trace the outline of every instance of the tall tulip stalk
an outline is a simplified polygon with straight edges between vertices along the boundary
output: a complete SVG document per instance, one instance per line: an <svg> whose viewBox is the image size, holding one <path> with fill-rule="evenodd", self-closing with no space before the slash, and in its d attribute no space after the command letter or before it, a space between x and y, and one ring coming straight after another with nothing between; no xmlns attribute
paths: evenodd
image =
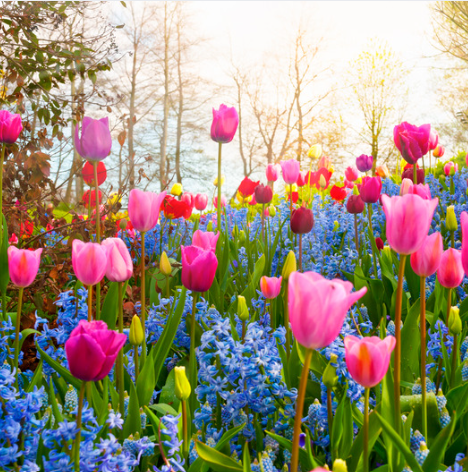
<svg viewBox="0 0 468 472"><path fill-rule="evenodd" d="M238 128L239 118L237 111L234 107L228 107L222 103L218 111L213 108L213 119L211 129L211 139L218 143L218 154L217 201L221 203L221 187L222 175L221 171L222 167L222 145L232 141ZM217 220L218 230L220 230L222 226L221 221L221 205L218 203L217 210Z"/></svg>

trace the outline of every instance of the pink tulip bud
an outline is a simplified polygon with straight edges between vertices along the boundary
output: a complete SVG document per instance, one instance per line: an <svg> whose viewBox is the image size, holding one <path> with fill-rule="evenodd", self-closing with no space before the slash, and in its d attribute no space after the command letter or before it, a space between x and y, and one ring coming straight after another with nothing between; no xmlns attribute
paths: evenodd
<svg viewBox="0 0 468 472"><path fill-rule="evenodd" d="M270 277L262 276L260 283L261 292L266 299L272 299L276 298L279 294L281 290L282 277L276 278L278 277Z"/></svg>
<svg viewBox="0 0 468 472"><path fill-rule="evenodd" d="M349 189L353 189L355 185L354 182L352 182L346 179L344 179L344 186Z"/></svg>
<svg viewBox="0 0 468 472"><path fill-rule="evenodd" d="M106 276L110 281L117 282L125 282L131 278L133 274L133 263L129 252L123 240L119 238L107 238L102 243L103 246L108 248Z"/></svg>
<svg viewBox="0 0 468 472"><path fill-rule="evenodd" d="M444 174L447 176L454 175L454 173L458 172L458 164L455 164L451 161L450 161L444 165ZM453 171L452 169L453 167Z"/></svg>
<svg viewBox="0 0 468 472"><path fill-rule="evenodd" d="M281 171L281 166L277 164L268 164L266 170L266 176L268 181L270 182L274 182L278 179L279 171L280 169Z"/></svg>
<svg viewBox="0 0 468 472"><path fill-rule="evenodd" d="M285 161L281 162L281 166L282 170L283 178L286 184L292 185L296 182L299 176L300 169L300 165L298 161L294 159L290 159Z"/></svg>
<svg viewBox="0 0 468 472"><path fill-rule="evenodd" d="M464 277L464 271L462 261L462 255L460 251L452 248L445 250L442 254L439 267L437 273L437 279L442 286L448 288L455 288L460 285Z"/></svg>
<svg viewBox="0 0 468 472"><path fill-rule="evenodd" d="M376 203L379 199L382 187L382 183L380 177L364 177L361 184L360 189L360 195L364 203Z"/></svg>
<svg viewBox="0 0 468 472"><path fill-rule="evenodd" d="M23 128L20 114L13 114L6 110L0 110L0 143L12 144L16 142Z"/></svg>
<svg viewBox="0 0 468 472"><path fill-rule="evenodd" d="M209 232L204 232L200 230L196 230L193 234L192 239L192 245L201 248L205 250L212 250L214 253L216 250L217 242L220 234L219 232L215 233Z"/></svg>
<svg viewBox="0 0 468 472"><path fill-rule="evenodd" d="M349 308L367 292L366 286L356 292L352 292L353 286L350 282L346 282L338 279L329 280L314 272L292 272L289 278L288 289L288 305L291 328L295 338L301 345L309 349L320 349L329 345L339 334Z"/></svg>
<svg viewBox="0 0 468 472"><path fill-rule="evenodd" d="M431 127L429 138L429 150L435 150L437 147L439 139L439 136L436 130L432 128Z"/></svg>
<svg viewBox="0 0 468 472"><path fill-rule="evenodd" d="M400 186L400 196L406 195L406 194L410 193L410 190L413 185L413 181L407 178L404 178Z"/></svg>
<svg viewBox="0 0 468 472"><path fill-rule="evenodd" d="M422 198L426 200L431 200L431 194L429 185L425 184L419 184L415 185L412 185L410 188L408 193L416 195L418 195Z"/></svg>
<svg viewBox="0 0 468 472"><path fill-rule="evenodd" d="M226 205L226 198L223 194L221 197L221 208L225 207ZM213 201L215 208L218 208L218 198L216 195L213 199Z"/></svg>
<svg viewBox="0 0 468 472"><path fill-rule="evenodd" d="M188 289L197 292L204 292L210 289L214 279L218 265L218 261L215 254L212 250L205 250L193 245L187 247L181 246L182 262L182 284Z"/></svg>
<svg viewBox="0 0 468 472"><path fill-rule="evenodd" d="M359 172L357 168L353 166L350 166L346 168L345 172L345 176L348 181L354 182L359 176Z"/></svg>
<svg viewBox="0 0 468 472"><path fill-rule="evenodd" d="M426 237L420 249L412 254L410 260L413 271L420 277L428 277L434 274L439 267L443 250L443 240L440 232L436 232Z"/></svg>
<svg viewBox="0 0 468 472"><path fill-rule="evenodd" d="M97 120L88 117L84 117L82 123L81 138L79 134L79 124L76 125L75 130L75 144L76 150L81 157L90 161L100 161L104 159L110 154L112 146L112 140L109 127L108 117Z"/></svg>
<svg viewBox="0 0 468 472"><path fill-rule="evenodd" d="M410 164L414 164L429 151L429 143L431 127L428 123L419 127L410 124L406 122L404 122L394 127L394 141L403 158Z"/></svg>
<svg viewBox="0 0 468 472"><path fill-rule="evenodd" d="M72 245L72 264L75 275L84 285L89 286L95 285L102 280L106 272L108 261L108 247L92 242L85 243L81 240L75 239Z"/></svg>
<svg viewBox="0 0 468 472"><path fill-rule="evenodd" d="M205 194L197 194L195 197L194 201L195 207L198 211L203 211L207 207L208 201L208 196Z"/></svg>
<svg viewBox="0 0 468 472"><path fill-rule="evenodd" d="M83 381L97 381L101 380L107 376L112 368L119 352L126 342L126 335L109 329L104 321L94 321L88 322L80 319L79 324L71 333L69 338L65 344L65 348L69 369L74 377Z"/></svg>
<svg viewBox="0 0 468 472"><path fill-rule="evenodd" d="M18 248L14 246L10 246L8 249L8 261L9 273L12 283L19 287L26 287L32 284L38 272L42 250L43 249L39 249L32 251Z"/></svg>
<svg viewBox="0 0 468 472"><path fill-rule="evenodd" d="M166 195L165 190L159 194L151 192L144 192L138 189L134 189L130 191L128 206L128 211L130 220L134 228L135 229L141 232L146 232L154 228L158 221L161 205Z"/></svg>
<svg viewBox="0 0 468 472"><path fill-rule="evenodd" d="M379 384L386 374L389 366L391 354L396 344L396 339L392 336L388 336L383 340L376 336L366 337L360 339L354 336L346 336L344 340L346 364L350 374L355 381L366 388L371 388Z"/></svg>
<svg viewBox="0 0 468 472"><path fill-rule="evenodd" d="M386 232L387 239L390 247L400 254L409 255L418 250L424 242L429 230L435 209L438 203L438 199L426 200L417 195L411 194L391 197L387 195L382 195L382 205L387 219Z"/></svg>
<svg viewBox="0 0 468 472"><path fill-rule="evenodd" d="M228 107L222 103L218 111L213 108L213 119L211 129L211 139L216 142L221 143L228 143L232 141L238 128L239 119L237 111L234 107Z"/></svg>
<svg viewBox="0 0 468 472"><path fill-rule="evenodd" d="M322 156L319 160L317 165L318 169L324 168L328 170L330 170L331 165L331 161L330 157L326 156Z"/></svg>
<svg viewBox="0 0 468 472"><path fill-rule="evenodd" d="M194 196L193 194L189 192L185 192L180 198L180 200L186 203L193 209L193 208L195 205L195 201Z"/></svg>

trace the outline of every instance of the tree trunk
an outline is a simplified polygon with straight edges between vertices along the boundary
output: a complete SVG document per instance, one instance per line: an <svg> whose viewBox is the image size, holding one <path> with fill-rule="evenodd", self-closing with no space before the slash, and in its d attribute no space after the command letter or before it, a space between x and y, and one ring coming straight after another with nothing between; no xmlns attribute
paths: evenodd
<svg viewBox="0 0 468 472"><path fill-rule="evenodd" d="M181 36L180 29L180 22L178 22L177 27L178 54L177 57L178 85L179 100L178 107L177 126L176 143L175 160L176 174L177 182L182 183L182 178L180 166L181 147L182 127L182 119L184 99L183 94L183 84L181 68L181 45L180 40Z"/></svg>
<svg viewBox="0 0 468 472"><path fill-rule="evenodd" d="M132 67L131 89L130 96L129 116L128 131L128 148L129 170L129 190L135 189L135 162L134 139L135 110L136 81L137 54L138 46L137 42L134 42L133 60Z"/></svg>
<svg viewBox="0 0 468 472"><path fill-rule="evenodd" d="M75 93L76 93L75 80L74 78L71 82L71 114L72 118L71 123L71 131L72 153L72 164L69 173L65 198L65 201L68 205L71 201L71 196L73 183L74 179L74 175L76 171L76 160L77 154L75 148L75 138L74 125L73 121L76 116Z"/></svg>
<svg viewBox="0 0 468 472"><path fill-rule="evenodd" d="M169 104L169 36L167 22L167 1L164 7L165 8L164 27L164 90L163 113L163 130L161 139L160 162L160 186L162 192L167 187L166 171L166 162L167 144L168 126Z"/></svg>

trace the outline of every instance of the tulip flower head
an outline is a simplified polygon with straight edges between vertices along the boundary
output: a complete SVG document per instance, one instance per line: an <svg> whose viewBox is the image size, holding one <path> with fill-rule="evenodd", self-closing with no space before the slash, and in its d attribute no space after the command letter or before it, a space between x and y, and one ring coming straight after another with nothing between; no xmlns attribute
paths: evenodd
<svg viewBox="0 0 468 472"><path fill-rule="evenodd" d="M465 211L461 213L460 221L462 232L462 246L461 251L462 261L462 265L465 273L468 273L468 213Z"/></svg>
<svg viewBox="0 0 468 472"><path fill-rule="evenodd" d="M94 179L94 166L87 160L83 167L82 172L82 176L85 183L90 186L95 186ZM99 162L97 166L97 174L98 186L102 185L106 181L107 175L107 171L104 162Z"/></svg>
<svg viewBox="0 0 468 472"><path fill-rule="evenodd" d="M195 197L194 201L195 207L198 211L202 211L206 209L208 202L208 196L205 194L197 194Z"/></svg>
<svg viewBox="0 0 468 472"><path fill-rule="evenodd" d="M454 164L451 160L444 165L444 174L447 176L454 175L457 171L458 173L458 164Z"/></svg>
<svg viewBox="0 0 468 472"><path fill-rule="evenodd" d="M414 183L413 181L414 177L413 168L411 167L406 169L405 169L401 176L402 179L408 179L412 182ZM423 169L417 169L416 176L417 181L416 184L424 184L425 180L425 174Z"/></svg>
<svg viewBox="0 0 468 472"><path fill-rule="evenodd" d="M418 195L422 198L426 200L431 200L431 194L429 185L420 184L414 185L413 183L409 189L408 193L416 195Z"/></svg>
<svg viewBox="0 0 468 472"><path fill-rule="evenodd" d="M189 192L186 192L181 195L180 200L190 206L190 207L192 210L195 204L194 197L194 195L193 194Z"/></svg>
<svg viewBox="0 0 468 472"><path fill-rule="evenodd" d="M196 246L205 250L211 250L215 253L217 243L220 233L204 232L200 230L196 230L193 234L192 239L192 245Z"/></svg>
<svg viewBox="0 0 468 472"><path fill-rule="evenodd" d="M439 144L433 151L433 156L437 158L442 158L445 153L445 147Z"/></svg>
<svg viewBox="0 0 468 472"><path fill-rule="evenodd" d="M300 165L298 161L294 159L290 159L282 162L281 161L281 165L283 177L285 183L291 185L296 183L299 176L300 169Z"/></svg>
<svg viewBox="0 0 468 472"><path fill-rule="evenodd" d="M276 298L279 294L281 290L282 277L272 277L262 276L260 283L261 292L266 299L272 299Z"/></svg>
<svg viewBox="0 0 468 472"><path fill-rule="evenodd" d="M308 157L312 158L312 159L316 160L320 158L322 154L322 146L319 144L315 144L311 146L308 151Z"/></svg>
<svg viewBox="0 0 468 472"><path fill-rule="evenodd" d="M435 273L439 267L443 250L443 239L439 231L427 236L419 249L411 255L410 261L412 269L418 276L427 278Z"/></svg>
<svg viewBox="0 0 468 472"><path fill-rule="evenodd" d="M6 110L0 110L0 143L11 144L16 142L23 128L20 114L13 114Z"/></svg>
<svg viewBox="0 0 468 472"><path fill-rule="evenodd" d="M434 150L437 148L439 139L439 136L436 130L432 128L431 127L429 138L429 150Z"/></svg>
<svg viewBox="0 0 468 472"><path fill-rule="evenodd" d="M335 185L330 189L330 194L331 198L337 202L342 202L347 197L348 193L344 187L340 187L340 186Z"/></svg>
<svg viewBox="0 0 468 472"><path fill-rule="evenodd" d="M403 158L410 164L414 164L429 151L429 146L431 126L428 123L419 127L412 125L406 122L404 122L394 127L394 141Z"/></svg>
<svg viewBox="0 0 468 472"><path fill-rule="evenodd" d="M359 172L357 168L353 166L350 166L346 168L345 172L345 176L347 180L353 182L358 179L359 175Z"/></svg>
<svg viewBox="0 0 468 472"><path fill-rule="evenodd" d="M174 196L178 196L182 195L183 189L183 188L181 183L174 183L172 187L170 193Z"/></svg>
<svg viewBox="0 0 468 472"><path fill-rule="evenodd" d="M387 178L390 176L390 172L385 164L376 167L376 175L382 178Z"/></svg>
<svg viewBox="0 0 468 472"><path fill-rule="evenodd" d="M266 168L266 176L268 181L271 182L275 182L278 178L281 167L279 164L268 164Z"/></svg>
<svg viewBox="0 0 468 472"><path fill-rule="evenodd" d="M129 217L134 228L135 229L141 232L146 232L154 228L158 221L161 205L166 195L165 191L159 194L151 192L144 192L138 189L132 189L129 196L128 209Z"/></svg>
<svg viewBox="0 0 468 472"><path fill-rule="evenodd" d="M437 279L442 286L448 288L455 288L460 285L465 275L462 262L462 255L460 251L453 248L450 248L442 253L439 266L437 273Z"/></svg>
<svg viewBox="0 0 468 472"><path fill-rule="evenodd" d="M353 286L350 282L346 282L338 279L329 280L314 272L294 272L289 276L288 291L288 305L291 328L295 338L301 345L309 349L320 349L327 346L336 339L341 329L349 308L366 293L367 289L363 287L358 291L352 292Z"/></svg>
<svg viewBox="0 0 468 472"><path fill-rule="evenodd" d="M109 330L105 322L101 321L94 321L88 322L80 319L78 326L71 332L70 336L65 344L66 355L70 372L74 377L83 381L97 381L101 380L107 376L112 368L120 350L126 342L126 335L117 332L113 330Z"/></svg>
<svg viewBox="0 0 468 472"><path fill-rule="evenodd" d="M247 197L253 195L255 188L259 185L260 181L253 181L247 177L245 177L239 186L238 191L243 197Z"/></svg>
<svg viewBox="0 0 468 472"><path fill-rule="evenodd" d="M256 202L260 204L267 204L271 202L273 197L273 192L272 190L269 186L261 184L255 188L255 194L254 192Z"/></svg>
<svg viewBox="0 0 468 472"><path fill-rule="evenodd" d="M10 246L8 249L8 268L11 281L18 287L26 287L32 284L37 275L41 258L42 248L31 251L23 249L19 249L15 246Z"/></svg>
<svg viewBox="0 0 468 472"><path fill-rule="evenodd" d="M106 277L113 282L124 282L130 279L133 274L133 264L132 259L125 243L119 238L107 238L102 242L102 246L108 248L107 255L107 260Z"/></svg>
<svg viewBox="0 0 468 472"><path fill-rule="evenodd" d="M180 218L189 219L192 213L193 208L190 204L183 200L179 200L169 195L166 195L163 201L162 205L165 217L169 219L176 219Z"/></svg>
<svg viewBox="0 0 468 472"><path fill-rule="evenodd" d="M290 222L291 229L294 234L304 234L309 233L312 229L314 225L314 218L312 210L308 208L304 207L300 207L292 211Z"/></svg>
<svg viewBox="0 0 468 472"><path fill-rule="evenodd" d="M233 139L237 130L239 122L239 117L235 107L228 107L222 103L218 111L213 108L213 119L211 129L211 139L216 142L225 144L231 142Z"/></svg>
<svg viewBox="0 0 468 472"><path fill-rule="evenodd" d="M368 156L363 154L356 158L356 165L357 169L361 172L367 172L372 169L373 165L373 156Z"/></svg>
<svg viewBox="0 0 468 472"><path fill-rule="evenodd" d="M72 244L72 264L75 275L84 285L89 286L95 285L101 281L106 273L108 262L108 256L109 248L106 246L91 242L85 243L81 240L75 239Z"/></svg>
<svg viewBox="0 0 468 472"><path fill-rule="evenodd" d="M210 249L206 250L193 245L188 247L181 246L182 262L182 284L188 289L197 292L204 292L210 289L214 279L218 265L218 261L213 250Z"/></svg>
<svg viewBox="0 0 468 472"><path fill-rule="evenodd" d="M352 214L359 214L363 212L364 210L365 205L360 195L350 195L350 196L347 201L346 207L348 212Z"/></svg>
<svg viewBox="0 0 468 472"><path fill-rule="evenodd" d="M396 339L392 336L388 336L383 340L376 336L366 337L360 339L354 336L346 336L344 340L346 365L352 378L361 385L367 388L371 388L379 384L387 372L389 366L391 354L396 344Z"/></svg>
<svg viewBox="0 0 468 472"><path fill-rule="evenodd" d="M221 197L221 208L225 207L226 205L226 198L223 194ZM218 209L218 198L216 195L213 199L213 203L216 209L217 207Z"/></svg>
<svg viewBox="0 0 468 472"><path fill-rule="evenodd" d="M112 146L112 140L109 127L108 117L97 120L88 117L84 117L82 122L81 137L79 133L79 124L76 125L75 130L75 144L76 150L81 157L90 161L100 161L104 159L110 154Z"/></svg>
<svg viewBox="0 0 468 472"><path fill-rule="evenodd" d="M376 203L379 199L381 192L382 187L382 183L380 177L364 177L361 184L360 189L360 195L363 202L368 203Z"/></svg>

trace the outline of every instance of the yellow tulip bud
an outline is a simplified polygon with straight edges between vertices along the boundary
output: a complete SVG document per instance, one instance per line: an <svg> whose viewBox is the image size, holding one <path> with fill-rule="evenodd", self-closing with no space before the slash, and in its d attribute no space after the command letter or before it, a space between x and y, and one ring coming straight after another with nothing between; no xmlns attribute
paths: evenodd
<svg viewBox="0 0 468 472"><path fill-rule="evenodd" d="M175 183L172 187L170 193L175 196L180 196L183 192L183 188L181 183Z"/></svg>
<svg viewBox="0 0 468 472"><path fill-rule="evenodd" d="M347 465L345 461L341 459L336 459L333 464L333 472L348 472Z"/></svg>
<svg viewBox="0 0 468 472"><path fill-rule="evenodd" d="M213 182L214 186L218 187L218 177L216 177ZM223 185L225 180L225 176L223 174L221 177L221 186Z"/></svg>
<svg viewBox="0 0 468 472"><path fill-rule="evenodd" d="M327 388L333 388L334 386L337 382L338 378L336 374L336 368L331 364L335 364L337 361L337 356L334 354L332 354L329 362L323 373L322 380L324 384Z"/></svg>
<svg viewBox="0 0 468 472"><path fill-rule="evenodd" d="M319 184L322 189L326 188L327 185L325 177L321 173L319 180Z"/></svg>
<svg viewBox="0 0 468 472"><path fill-rule="evenodd" d="M190 384L186 375L186 371L185 367L181 366L177 366L174 368L175 374L175 393L176 397L180 400L187 400L191 393L191 388Z"/></svg>
<svg viewBox="0 0 468 472"><path fill-rule="evenodd" d="M134 346L138 346L142 344L144 339L144 335L142 325L140 319L137 315L133 315L132 322L130 327L129 340L130 344Z"/></svg>
<svg viewBox="0 0 468 472"><path fill-rule="evenodd" d="M245 297L240 295L238 297L238 305L237 312L239 319L243 321L247 321L249 318L249 312Z"/></svg>
<svg viewBox="0 0 468 472"><path fill-rule="evenodd" d="M165 251L161 254L160 265L160 269L161 273L167 276L171 275L172 271L172 268L168 257Z"/></svg>
<svg viewBox="0 0 468 472"><path fill-rule="evenodd" d="M452 231L456 231L458 228L457 218L456 218L454 206L452 205L451 205L447 207L446 220L446 226L447 230Z"/></svg>
<svg viewBox="0 0 468 472"><path fill-rule="evenodd" d="M276 206L272 204L270 204L268 208L269 214L272 218L273 217L276 215Z"/></svg>
<svg viewBox="0 0 468 472"><path fill-rule="evenodd" d="M339 230L340 226L339 222L338 221L334 221L333 231L335 232Z"/></svg>
<svg viewBox="0 0 468 472"><path fill-rule="evenodd" d="M313 159L315 159L315 160L320 158L322 154L322 147L320 144L316 144L312 146L311 146L308 152L308 156Z"/></svg>
<svg viewBox="0 0 468 472"><path fill-rule="evenodd" d="M286 258L283 266L282 273L283 280L288 280L291 273L296 271L297 269L297 265L295 253L291 250L288 254Z"/></svg>
<svg viewBox="0 0 468 472"><path fill-rule="evenodd" d="M462 324L461 319L459 315L459 308L455 306L452 306L450 310L449 318L448 323L448 327L452 335L457 335L461 333L462 329Z"/></svg>

